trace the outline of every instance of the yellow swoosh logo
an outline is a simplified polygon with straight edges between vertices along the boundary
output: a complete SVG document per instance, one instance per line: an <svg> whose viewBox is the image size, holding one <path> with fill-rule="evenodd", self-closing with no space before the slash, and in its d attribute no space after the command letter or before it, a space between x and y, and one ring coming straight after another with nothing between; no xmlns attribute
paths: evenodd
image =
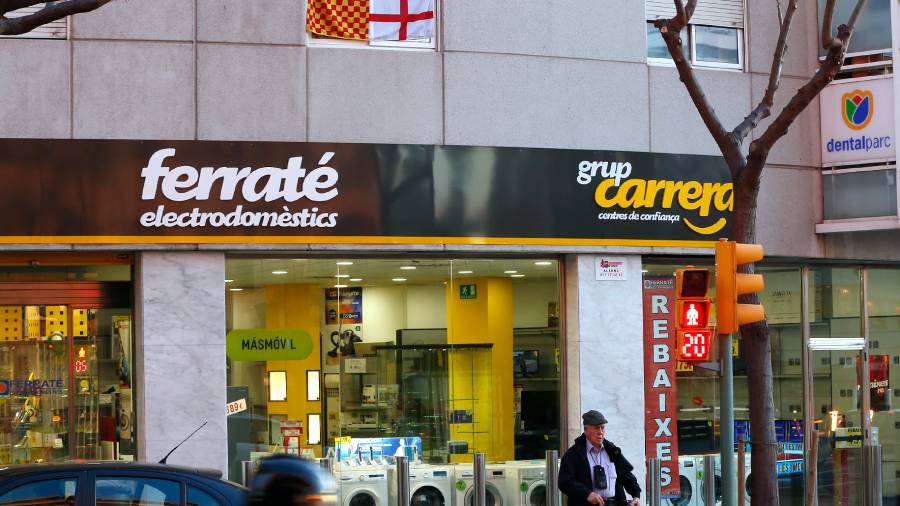
<svg viewBox="0 0 900 506"><path fill-rule="evenodd" d="M699 227L691 223L687 218L683 218L684 223L692 230L700 234L706 235L710 235L715 233L721 230L726 224L726 218L721 218L711 225L706 227Z"/></svg>

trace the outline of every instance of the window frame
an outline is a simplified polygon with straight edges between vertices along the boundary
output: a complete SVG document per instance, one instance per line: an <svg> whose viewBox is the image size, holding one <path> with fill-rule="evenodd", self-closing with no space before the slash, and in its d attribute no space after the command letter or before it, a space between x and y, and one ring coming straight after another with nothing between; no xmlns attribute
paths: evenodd
<svg viewBox="0 0 900 506"><path fill-rule="evenodd" d="M744 49L745 43L744 30L743 28L712 25L702 25L690 23L686 28L687 43L683 46L687 48L688 55L686 55L691 66L696 68L709 69L729 70L745 72L745 64ZM709 62L697 59L695 26L710 26L728 29L736 31L737 41L738 63ZM663 58L646 56L648 65L667 66L674 67L674 61L670 58ZM649 25L654 23L653 19L645 21Z"/></svg>
<svg viewBox="0 0 900 506"><path fill-rule="evenodd" d="M304 24L305 45L309 48L346 48L357 49L380 50L422 51L426 50L438 51L441 34L441 16L443 4L441 0L434 0L434 36L427 42L419 40L395 41L389 41L355 40L325 37L312 34ZM304 11L304 23L306 19L306 11Z"/></svg>

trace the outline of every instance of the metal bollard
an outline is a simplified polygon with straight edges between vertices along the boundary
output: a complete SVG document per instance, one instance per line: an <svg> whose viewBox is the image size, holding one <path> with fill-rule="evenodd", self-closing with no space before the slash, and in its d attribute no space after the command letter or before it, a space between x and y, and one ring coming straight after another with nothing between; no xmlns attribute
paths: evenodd
<svg viewBox="0 0 900 506"><path fill-rule="evenodd" d="M252 480L254 474L253 465L253 461L241 461L242 469L242 483L245 487L249 487Z"/></svg>
<svg viewBox="0 0 900 506"><path fill-rule="evenodd" d="M330 458L324 458L319 460L319 464L320 466L326 474L333 477L333 460Z"/></svg>
<svg viewBox="0 0 900 506"><path fill-rule="evenodd" d="M715 473L714 469L715 459L715 455L705 455L703 458L703 471L704 475L703 482L703 489L705 493L706 502L705 506L716 506L715 481Z"/></svg>
<svg viewBox="0 0 900 506"><path fill-rule="evenodd" d="M397 489L397 506L409 506L410 502L409 467L409 463L407 457L403 456L397 456L396 461Z"/></svg>
<svg viewBox="0 0 900 506"><path fill-rule="evenodd" d="M867 478L865 497L865 506L882 506L882 446L863 446L864 469L864 474Z"/></svg>
<svg viewBox="0 0 900 506"><path fill-rule="evenodd" d="M558 454L557 450L547 450L545 453L545 459L546 495L546 506L559 506L558 473Z"/></svg>
<svg viewBox="0 0 900 506"><path fill-rule="evenodd" d="M474 506L487 506L486 495L486 476L485 453L475 453L474 456L473 468L474 476Z"/></svg>
<svg viewBox="0 0 900 506"><path fill-rule="evenodd" d="M648 486L647 497L647 506L661 506L661 461L657 458L647 459L647 482Z"/></svg>

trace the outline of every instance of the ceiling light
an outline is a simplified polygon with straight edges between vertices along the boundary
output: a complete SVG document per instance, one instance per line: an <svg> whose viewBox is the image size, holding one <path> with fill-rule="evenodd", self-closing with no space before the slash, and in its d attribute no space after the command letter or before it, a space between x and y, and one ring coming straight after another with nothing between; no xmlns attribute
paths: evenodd
<svg viewBox="0 0 900 506"><path fill-rule="evenodd" d="M471 270L461 270L463 271L458 271L458 274L462 274L463 275L467 274L471 274L474 272Z"/></svg>
<svg viewBox="0 0 900 506"><path fill-rule="evenodd" d="M336 277L334 278L349 278L349 275L343 274L339 274L334 276Z"/></svg>
<svg viewBox="0 0 900 506"><path fill-rule="evenodd" d="M235 281L232 279L225 279L225 283L231 283Z"/></svg>
<svg viewBox="0 0 900 506"><path fill-rule="evenodd" d="M236 292L243 291L243 288L230 288L229 291Z"/></svg>
<svg viewBox="0 0 900 506"><path fill-rule="evenodd" d="M504 274L515 274L519 271L515 270L508 270L504 271Z"/></svg>
<svg viewBox="0 0 900 506"><path fill-rule="evenodd" d="M405 278L401 278L397 277L399 278L392 278L392 281L397 282L404 282L408 280Z"/></svg>
<svg viewBox="0 0 900 506"><path fill-rule="evenodd" d="M509 277L514 278L522 278L526 276L523 274L513 274Z"/></svg>
<svg viewBox="0 0 900 506"><path fill-rule="evenodd" d="M417 268L414 266L401 266L400 269L403 270L414 270Z"/></svg>
<svg viewBox="0 0 900 506"><path fill-rule="evenodd" d="M284 275L288 274L288 271L282 270L276 270L271 272L274 275Z"/></svg>
<svg viewBox="0 0 900 506"><path fill-rule="evenodd" d="M533 263L538 266L549 266L553 264L553 262L551 261L537 261Z"/></svg>
<svg viewBox="0 0 900 506"><path fill-rule="evenodd" d="M348 285L342 284L338 284L334 285L334 288L347 288Z"/></svg>
<svg viewBox="0 0 900 506"><path fill-rule="evenodd" d="M340 261L336 262L336 265L342 266L346 266L353 265L353 262L351 261Z"/></svg>
<svg viewBox="0 0 900 506"><path fill-rule="evenodd" d="M359 282L363 281L363 278L351 278L350 281L353 282Z"/></svg>

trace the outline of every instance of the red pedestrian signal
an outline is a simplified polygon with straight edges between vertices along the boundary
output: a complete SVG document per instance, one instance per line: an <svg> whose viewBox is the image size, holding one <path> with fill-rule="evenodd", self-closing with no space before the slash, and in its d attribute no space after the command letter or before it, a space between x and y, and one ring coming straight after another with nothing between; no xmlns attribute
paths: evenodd
<svg viewBox="0 0 900 506"><path fill-rule="evenodd" d="M708 269L689 267L676 270L676 306L677 358L682 361L689 362L702 362L709 361L713 332L709 325L711 302L708 297L710 274Z"/></svg>

